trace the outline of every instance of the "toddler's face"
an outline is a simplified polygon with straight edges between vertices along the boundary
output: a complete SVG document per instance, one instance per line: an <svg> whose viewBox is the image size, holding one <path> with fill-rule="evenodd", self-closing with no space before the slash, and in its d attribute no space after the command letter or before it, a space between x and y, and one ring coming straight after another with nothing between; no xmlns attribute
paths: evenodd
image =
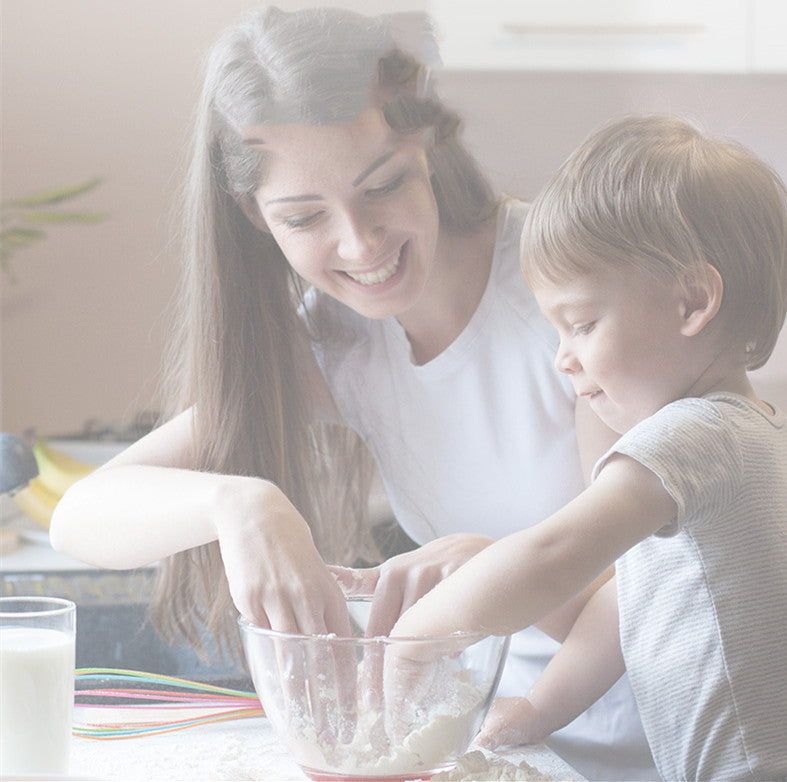
<svg viewBox="0 0 787 782"><path fill-rule="evenodd" d="M544 315L557 328L560 344L555 361L557 368L569 376L577 394L587 399L599 418L615 431L622 433L670 402L690 394L697 377L697 370L689 341L681 332L683 309L680 289L633 272L622 273L609 269L600 269L559 285L546 283L534 287L534 293Z"/></svg>

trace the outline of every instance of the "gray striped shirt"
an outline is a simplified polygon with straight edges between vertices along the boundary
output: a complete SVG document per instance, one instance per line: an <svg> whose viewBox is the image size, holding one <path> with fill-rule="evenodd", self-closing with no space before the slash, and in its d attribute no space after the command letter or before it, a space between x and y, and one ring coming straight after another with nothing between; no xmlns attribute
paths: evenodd
<svg viewBox="0 0 787 782"><path fill-rule="evenodd" d="M622 650L648 739L661 777L668 780L787 779L787 421L780 411L771 416L741 396L718 392L703 398L686 398L671 404L625 433L595 468L596 475L612 452L626 454L655 472L679 506L674 522L627 551L617 562L618 594Z"/></svg>

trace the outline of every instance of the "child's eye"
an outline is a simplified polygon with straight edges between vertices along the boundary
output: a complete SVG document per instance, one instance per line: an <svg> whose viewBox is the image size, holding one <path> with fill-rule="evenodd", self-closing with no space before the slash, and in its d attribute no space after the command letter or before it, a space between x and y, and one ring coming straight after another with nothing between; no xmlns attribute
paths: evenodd
<svg viewBox="0 0 787 782"><path fill-rule="evenodd" d="M393 192L399 188L405 179L405 174L401 173L392 179L378 187L366 189L367 195L374 196L384 196Z"/></svg>
<svg viewBox="0 0 787 782"><path fill-rule="evenodd" d="M586 322L588 323L575 324L573 327L574 332L579 335L587 335L592 331L595 326L595 322Z"/></svg>

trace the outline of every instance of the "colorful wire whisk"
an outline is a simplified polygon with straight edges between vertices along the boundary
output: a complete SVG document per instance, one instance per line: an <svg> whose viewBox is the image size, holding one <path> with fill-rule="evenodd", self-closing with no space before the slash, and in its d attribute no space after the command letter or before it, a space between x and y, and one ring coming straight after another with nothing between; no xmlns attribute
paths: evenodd
<svg viewBox="0 0 787 782"><path fill-rule="evenodd" d="M81 668L76 670L75 706L113 710L147 710L146 719L117 722L74 723L73 732L76 736L97 739L119 739L166 733L199 725L262 715L264 712L255 692L231 689L169 676L130 670L106 668ZM149 718L151 706L156 706L155 713L161 712L163 717L154 719ZM187 710L186 715L175 713L179 711ZM94 688L93 683L101 685Z"/></svg>

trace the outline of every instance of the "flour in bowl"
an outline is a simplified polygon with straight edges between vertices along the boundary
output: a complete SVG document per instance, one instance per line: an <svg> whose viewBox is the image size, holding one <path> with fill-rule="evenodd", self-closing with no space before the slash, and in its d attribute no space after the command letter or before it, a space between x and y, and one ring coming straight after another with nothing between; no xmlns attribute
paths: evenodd
<svg viewBox="0 0 787 782"><path fill-rule="evenodd" d="M312 716L291 709L289 722L282 734L297 762L305 768L328 773L370 777L408 775L431 771L448 765L463 751L480 725L489 688L480 686L461 672L444 674L444 681L432 684L430 697L424 700L414 722L415 726L401 741L391 742L386 732L382 710L360 708L354 735L348 743L321 741L315 733ZM358 703L363 703L359 690Z"/></svg>

